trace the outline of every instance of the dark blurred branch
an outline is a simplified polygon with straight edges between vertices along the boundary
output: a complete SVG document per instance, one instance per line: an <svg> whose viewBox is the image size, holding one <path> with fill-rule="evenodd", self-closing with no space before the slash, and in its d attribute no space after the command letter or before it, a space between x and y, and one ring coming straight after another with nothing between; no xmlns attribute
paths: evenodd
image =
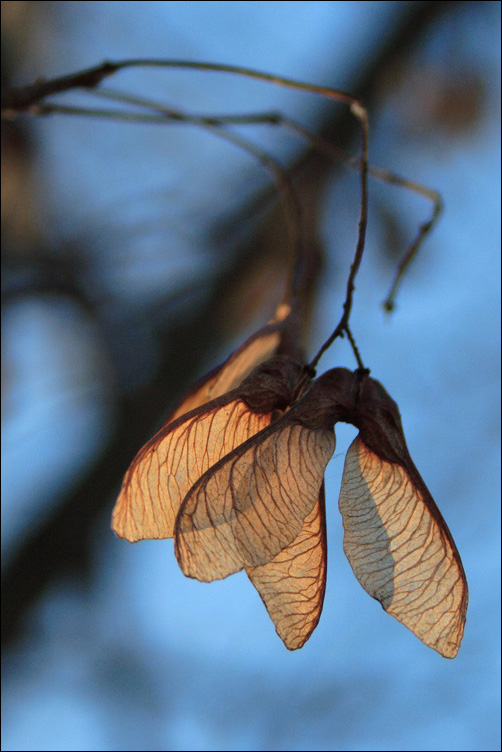
<svg viewBox="0 0 502 752"><path fill-rule="evenodd" d="M104 510L111 508L125 470L137 450L159 424L168 407L166 395L174 397L193 380L203 359L222 341L222 331L228 331L227 321L236 314L232 308L241 285L272 255L289 261L289 249L277 247L277 239L283 232L283 218L273 210L264 221L257 241L235 248L230 265L217 275L204 303L182 322L177 320L163 330L164 357L152 383L140 391L120 398L115 429L102 456L89 470L85 478L72 488L59 505L20 546L4 569L2 584L2 644L9 643L18 636L26 612L53 580L68 571L89 574L91 542L97 519ZM353 92L370 110L378 83L384 75L388 79L397 60L403 61L442 14L456 4L451 2L426 2L399 6L406 10L392 35L360 75ZM307 150L292 169L295 174L297 192L306 196L307 200L302 208L306 235L311 262L309 288L311 296L319 273L321 246L318 236L318 220L320 201L325 181L333 174L333 165L312 150ZM335 137L338 145L348 144L359 125L347 112L328 117L318 131L327 140ZM85 85L95 85L92 75L95 68L85 73L91 76ZM197 342L197 348L186 344ZM29 101L30 91L23 96Z"/></svg>
<svg viewBox="0 0 502 752"><path fill-rule="evenodd" d="M116 66L111 63L106 62L98 66L77 73L48 80L40 79L33 84L23 87L9 88L2 92L1 101L2 113L14 112L30 109L45 97L77 88L94 88L100 84L103 79L116 72Z"/></svg>

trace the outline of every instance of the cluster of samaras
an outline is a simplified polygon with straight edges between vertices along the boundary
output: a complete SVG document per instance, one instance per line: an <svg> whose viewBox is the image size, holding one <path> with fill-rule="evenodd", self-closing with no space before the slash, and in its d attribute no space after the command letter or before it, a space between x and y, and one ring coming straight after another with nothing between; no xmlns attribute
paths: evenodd
<svg viewBox="0 0 502 752"><path fill-rule="evenodd" d="M259 592L282 640L289 649L301 648L317 625L323 605L326 573L326 541L323 475L335 448L334 424L338 421L354 424L360 432L347 451L339 501L345 533L344 549L357 579L368 593L426 644L450 659L457 654L462 637L468 598L465 574L453 538L408 453L397 406L385 389L365 372L335 368L311 383L308 368L298 359L281 353L289 317L287 308L282 305L275 320L258 332L189 392L156 435L138 453L127 472L113 514L113 530L127 540L174 538L176 556L183 573L203 581L218 580L243 569Z"/></svg>

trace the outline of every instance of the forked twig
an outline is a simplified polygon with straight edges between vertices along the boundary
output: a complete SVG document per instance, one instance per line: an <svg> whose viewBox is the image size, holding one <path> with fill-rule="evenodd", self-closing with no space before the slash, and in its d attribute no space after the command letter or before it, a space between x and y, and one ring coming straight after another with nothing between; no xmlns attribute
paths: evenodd
<svg viewBox="0 0 502 752"><path fill-rule="evenodd" d="M430 220L419 227L419 232L400 263L384 306L387 311L392 310L397 289L405 271L417 251L419 246L438 218L441 208L441 201L437 193L380 168L368 166L368 123L366 110L351 94L331 88L309 84L237 66L185 61L134 59L117 62L106 62L99 66L49 81L40 80L31 86L9 90L2 98L2 114L7 117L20 110L28 110L33 114L48 114L52 113L81 114L140 122L187 122L204 128L233 143L254 156L272 173L277 184L286 197L296 219L293 241L296 248L296 260L289 289L293 298L299 291L303 258L300 205L289 176L276 160L252 143L224 126L263 123L285 126L307 139L320 152L332 159L341 157L359 169L361 182L361 203L357 246L348 279L342 316L334 331L309 365L314 369L322 355L337 337L347 335L360 369L364 367L353 337L349 329L349 323L355 279L362 259L367 222L368 202L367 178L369 174L413 191L430 199L435 206ZM347 158L344 153L290 118L279 113L261 113L253 115L199 116L190 115L149 100L109 90L95 90L105 78L127 68L134 67L189 69L231 73L302 91L306 91L349 104L352 114L361 122L362 136L362 149L360 158ZM48 96L74 88L87 88L107 99L146 109L149 113L129 113L98 109L76 108L49 103L39 103Z"/></svg>

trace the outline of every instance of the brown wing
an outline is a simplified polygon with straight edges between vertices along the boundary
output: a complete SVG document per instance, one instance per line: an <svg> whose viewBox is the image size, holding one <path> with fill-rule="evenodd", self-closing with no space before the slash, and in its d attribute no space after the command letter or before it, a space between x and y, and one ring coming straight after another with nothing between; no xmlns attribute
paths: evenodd
<svg viewBox="0 0 502 752"><path fill-rule="evenodd" d="M270 359L256 367L238 388L184 415L164 427L139 452L127 472L113 513L112 526L117 534L131 541L148 538L164 538L173 536L175 519L183 499L191 487L208 468L270 423L271 414L276 408L283 409L292 402L297 383L304 371L302 364L285 354Z"/></svg>
<svg viewBox="0 0 502 752"><path fill-rule="evenodd" d="M308 639L317 625L322 611L326 582L327 554L324 487L323 483L316 504L305 520L302 528L296 539L265 565L245 568L249 578L258 591L276 628L277 633L289 650L301 648Z"/></svg>
<svg viewBox="0 0 502 752"><path fill-rule="evenodd" d="M385 461L358 436L351 445L346 457L339 502L345 532L344 549L355 575L366 591L380 602L385 610L399 620L427 645L450 659L457 654L463 634L468 596L464 571L452 537L434 502L410 459L408 469L400 463Z"/></svg>
<svg viewBox="0 0 502 752"><path fill-rule="evenodd" d="M335 440L333 430L308 428L293 421L289 412L235 450L209 470L190 490L183 502L176 524L176 554L180 565L185 574L203 581L220 579L243 568L265 564L296 539L302 528L305 520L318 500L325 468L334 450Z"/></svg>
<svg viewBox="0 0 502 752"><path fill-rule="evenodd" d="M321 613L325 591L327 558L324 487L323 483L317 501L312 511L306 518L300 532L293 542L282 550L269 562L260 566L246 568L248 575L260 594L281 638L289 649L301 648L317 625ZM296 421L312 429L327 429L333 440L333 451L335 446L333 428L334 422L343 416L343 408L350 385L354 379L353 374L345 369L334 369L319 378L311 387L309 393L292 407Z"/></svg>
<svg viewBox="0 0 502 752"><path fill-rule="evenodd" d="M160 430L137 454L126 474L112 515L112 527L118 536L133 542L142 539L173 537L175 520L184 496L205 471L226 454L270 423L270 414L257 414L250 410L244 401L232 397L233 392L228 395L229 399L222 398L191 412Z"/></svg>
<svg viewBox="0 0 502 752"><path fill-rule="evenodd" d="M282 337L291 309L288 304L282 304L277 308L274 320L254 334L249 338L221 364L195 384L172 411L165 424L173 421L188 412L238 387L245 377L258 365L277 353L280 346Z"/></svg>

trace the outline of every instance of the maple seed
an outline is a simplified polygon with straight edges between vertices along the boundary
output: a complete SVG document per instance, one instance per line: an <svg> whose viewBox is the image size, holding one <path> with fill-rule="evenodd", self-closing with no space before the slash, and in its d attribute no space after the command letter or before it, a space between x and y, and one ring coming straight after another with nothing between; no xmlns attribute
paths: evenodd
<svg viewBox="0 0 502 752"><path fill-rule="evenodd" d="M347 455L339 502L345 529L344 549L357 578L370 595L378 599L387 611L415 633L425 643L447 657L455 657L463 634L468 595L464 570L450 532L409 455L403 433L398 408L380 384L369 376L339 368L323 374L288 412L229 453L206 471L190 490L182 503L176 522L176 554L184 574L205 581L223 578L240 569L263 566L296 542L320 497L324 470L335 449L334 424L339 420L355 424L360 430Z"/></svg>
<svg viewBox="0 0 502 752"><path fill-rule="evenodd" d="M208 582L244 569L261 596L282 640L289 649L301 648L319 621L325 591L326 547L323 476L335 448L334 425L339 421L353 423L360 431L347 453L339 501L345 531L344 550L357 578L369 594L380 601L385 610L414 632L423 642L447 657L455 657L462 638L468 599L466 579L458 552L447 526L409 455L396 403L367 372L335 368L316 379L299 400L294 398L309 372L298 360L281 354L263 362L235 388L167 424L139 452L127 474L114 512L113 525L118 535L133 540L150 537L175 537L175 552L184 574ZM236 361L231 359L209 377L215 385L225 368Z"/></svg>

